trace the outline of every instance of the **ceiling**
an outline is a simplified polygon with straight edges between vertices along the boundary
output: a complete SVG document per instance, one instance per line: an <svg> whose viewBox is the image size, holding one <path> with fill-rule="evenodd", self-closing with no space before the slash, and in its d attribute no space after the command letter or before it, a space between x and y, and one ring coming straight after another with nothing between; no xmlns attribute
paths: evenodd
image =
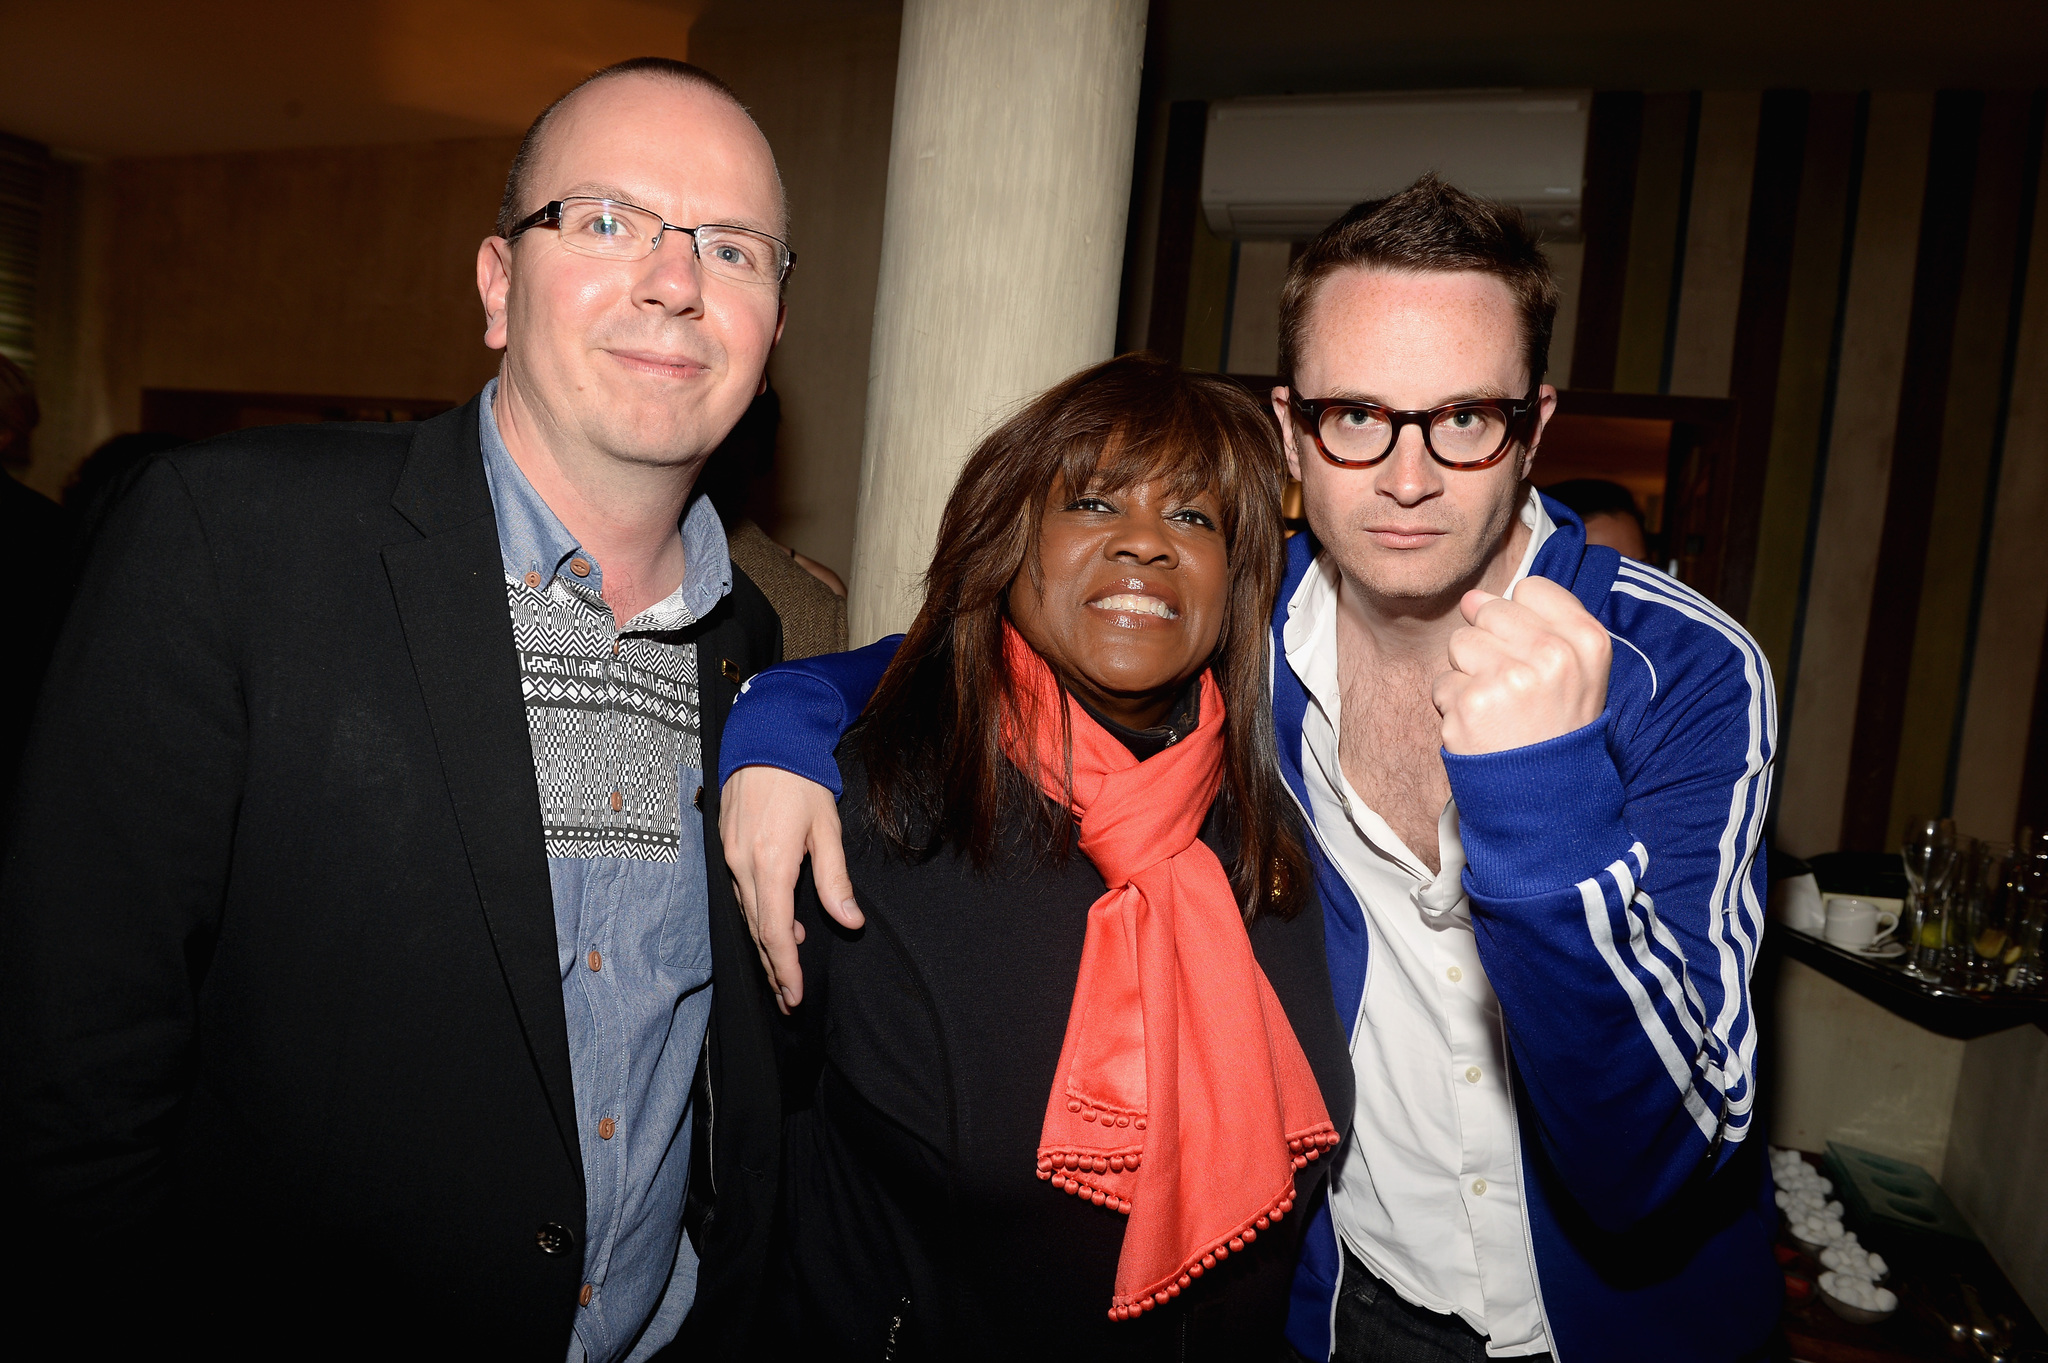
<svg viewBox="0 0 2048 1363"><path fill-rule="evenodd" d="M1242 0L1153 0L1152 74L1162 96L1178 99L1389 89L1504 87L1578 87L1655 90L1714 89L2016 88L2039 85L2048 66L2048 5L2039 0L1618 0L1458 0L1454 3L1361 3L1357 0L1280 0L1253 7Z"/></svg>
<svg viewBox="0 0 2048 1363"><path fill-rule="evenodd" d="M178 154L520 134L539 110L592 69L635 55L684 55L701 0L327 0L293 3L258 0L100 0L9 0L0 6L0 129L84 157Z"/></svg>
<svg viewBox="0 0 2048 1363"><path fill-rule="evenodd" d="M0 5L0 128L81 157L155 155L518 134L537 110L591 69L636 54L686 55L692 24L741 25L771 37L777 28L896 8L897 0L330 0L281 4L274 0L63 0L5 0ZM1526 86L1663 89L2023 87L2040 83L2048 66L2048 5L2039 0L1724 0L1711 6L1695 0L1463 0L1447 5L1365 3L1349 0L1153 0L1147 84L1166 99L1373 89Z"/></svg>

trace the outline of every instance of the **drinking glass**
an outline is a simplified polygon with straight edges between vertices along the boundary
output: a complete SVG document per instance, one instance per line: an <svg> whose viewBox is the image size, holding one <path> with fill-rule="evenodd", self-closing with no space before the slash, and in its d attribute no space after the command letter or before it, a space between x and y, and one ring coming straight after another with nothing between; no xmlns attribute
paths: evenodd
<svg viewBox="0 0 2048 1363"><path fill-rule="evenodd" d="M2048 852L2038 852L2025 859L2026 865L2009 909L2007 939L1999 959L2002 970L2001 987L2018 992L2038 992L2048 985L2048 963L2044 963L2044 935L2048 935Z"/></svg>
<svg viewBox="0 0 2048 1363"><path fill-rule="evenodd" d="M1918 820L1907 827L1900 851L1909 887L1901 935L1907 947L1907 974L1928 982L1939 982L1948 941L1947 894L1957 867L1957 837L1951 819Z"/></svg>
<svg viewBox="0 0 2048 1363"><path fill-rule="evenodd" d="M1966 990L1987 991L1995 988L2003 972L2002 957L2010 938L2010 915L2021 861L2011 844L1979 842L1966 872L1958 872L1952 894L1949 982Z"/></svg>

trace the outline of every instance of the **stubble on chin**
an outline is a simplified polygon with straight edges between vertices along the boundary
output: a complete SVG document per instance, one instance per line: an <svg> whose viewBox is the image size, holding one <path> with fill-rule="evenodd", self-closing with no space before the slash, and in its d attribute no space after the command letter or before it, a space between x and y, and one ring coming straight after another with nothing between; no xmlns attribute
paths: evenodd
<svg viewBox="0 0 2048 1363"><path fill-rule="evenodd" d="M1382 547L1360 526L1338 536L1321 538L1345 579L1366 598L1402 615L1427 616L1453 611L1465 592L1480 585L1503 541L1513 534L1518 504L1517 500L1476 528L1461 517L1444 527L1442 537L1426 548L1401 550Z"/></svg>

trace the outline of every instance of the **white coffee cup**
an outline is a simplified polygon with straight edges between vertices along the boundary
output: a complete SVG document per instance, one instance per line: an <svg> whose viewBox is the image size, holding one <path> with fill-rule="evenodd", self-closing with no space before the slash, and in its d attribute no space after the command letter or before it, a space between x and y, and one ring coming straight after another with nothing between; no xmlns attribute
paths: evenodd
<svg viewBox="0 0 2048 1363"><path fill-rule="evenodd" d="M1828 899L1826 906L1826 919L1823 936L1831 944L1855 950L1867 950L1888 939L1898 924L1898 914L1866 900L1838 896Z"/></svg>

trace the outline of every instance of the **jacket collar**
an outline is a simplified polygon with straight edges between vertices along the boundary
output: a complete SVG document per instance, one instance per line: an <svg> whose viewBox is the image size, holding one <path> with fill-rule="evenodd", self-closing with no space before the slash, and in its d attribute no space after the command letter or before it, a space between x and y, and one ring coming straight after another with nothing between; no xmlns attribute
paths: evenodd
<svg viewBox="0 0 2048 1363"><path fill-rule="evenodd" d="M478 436L478 401L419 424L393 496L393 505L421 537L385 547L381 554L438 752L440 766L482 915L569 1163L582 1178L567 1034L557 962L552 892L520 676L508 615L502 556Z"/></svg>
<svg viewBox="0 0 2048 1363"><path fill-rule="evenodd" d="M484 473L478 423L482 393L460 407L419 423L393 496L393 508L423 535L430 538L494 513Z"/></svg>

